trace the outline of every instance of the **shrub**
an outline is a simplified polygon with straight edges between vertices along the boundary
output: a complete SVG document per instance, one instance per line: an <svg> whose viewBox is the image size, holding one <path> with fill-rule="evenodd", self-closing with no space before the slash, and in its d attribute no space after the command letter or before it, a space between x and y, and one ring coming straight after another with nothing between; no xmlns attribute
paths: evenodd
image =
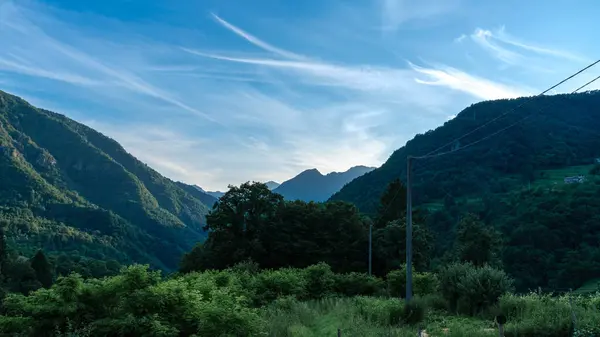
<svg viewBox="0 0 600 337"><path fill-rule="evenodd" d="M333 272L328 264L322 262L321 263L307 267L303 271L304 276L306 281L305 285L306 289L306 297L313 299L317 299L322 298L330 294L333 290L335 281Z"/></svg>
<svg viewBox="0 0 600 337"><path fill-rule="evenodd" d="M353 273L341 274L334 274L334 291L340 295L349 296L355 296L359 295L370 296L380 293L384 288L384 281L374 276L367 275L369 274L352 272Z"/></svg>
<svg viewBox="0 0 600 337"><path fill-rule="evenodd" d="M387 326L400 324L404 317L404 302L396 298L385 299L359 296L354 298L359 314L365 319L376 324Z"/></svg>
<svg viewBox="0 0 600 337"><path fill-rule="evenodd" d="M476 267L468 263L454 263L442 269L439 274L440 282L440 289L444 297L448 302L451 310L471 314L479 313L497 303L498 299L504 294L513 289L513 282L504 271L495 269L489 266Z"/></svg>
<svg viewBox="0 0 600 337"><path fill-rule="evenodd" d="M406 303L403 309L402 316L402 321L406 324L413 325L421 322L425 319L426 311L427 307L425 301L415 296L410 302Z"/></svg>
<svg viewBox="0 0 600 337"><path fill-rule="evenodd" d="M421 297L422 300L425 304L427 308L441 311L445 311L448 310L449 305L445 298L440 294L436 293L437 294L428 294L426 295Z"/></svg>
<svg viewBox="0 0 600 337"><path fill-rule="evenodd" d="M495 269L487 265L482 267L469 269L467 273L461 278L458 287L461 292L462 303L466 306L469 314L479 313L497 303L499 298L506 293L513 290L513 282L504 271Z"/></svg>
<svg viewBox="0 0 600 337"><path fill-rule="evenodd" d="M229 287L216 287L212 273L192 273L185 276L163 281L157 273L149 271L144 266L133 266L122 270L120 275L100 280L95 279L85 280L76 275L61 278L49 289L41 289L27 296L11 294L6 299L4 316L0 316L0 328L3 334L17 336L37 336L74 335L86 331L92 336L114 336L119 335L142 336L191 336L195 334L203 336L249 336L259 334L264 328L264 323L256 309L249 308L246 298Z"/></svg>
<svg viewBox="0 0 600 337"><path fill-rule="evenodd" d="M254 302L255 306L261 306L273 302L276 298L284 296L294 296L297 298L303 298L306 294L306 280L298 270L290 268L274 270L267 270L257 274L253 281L252 289L255 295Z"/></svg>
<svg viewBox="0 0 600 337"><path fill-rule="evenodd" d="M415 295L422 296L433 294L437 293L439 288L439 282L438 278L436 274L427 272L421 273L415 273L413 276L413 290Z"/></svg>
<svg viewBox="0 0 600 337"><path fill-rule="evenodd" d="M437 293L439 286L439 282L437 277L435 274L427 272L415 272L413 268L413 295L423 296L429 294ZM386 278L387 279L389 295L393 297L404 297L406 293L406 267L404 266L400 269L389 272Z"/></svg>
<svg viewBox="0 0 600 337"><path fill-rule="evenodd" d="M231 267L230 270L237 273L244 272L250 273L251 274L255 274L259 272L260 268L259 264L251 260L245 260L247 261L240 262Z"/></svg>
<svg viewBox="0 0 600 337"><path fill-rule="evenodd" d="M403 267L403 269L390 271L387 275L386 280L387 280L388 290L389 296L394 297L404 297L406 290L406 271Z"/></svg>
<svg viewBox="0 0 600 337"><path fill-rule="evenodd" d="M448 302L451 311L455 312L458 306L458 302L461 296L460 282L463 277L473 266L466 263L453 263L441 269L439 273L440 289L442 295Z"/></svg>

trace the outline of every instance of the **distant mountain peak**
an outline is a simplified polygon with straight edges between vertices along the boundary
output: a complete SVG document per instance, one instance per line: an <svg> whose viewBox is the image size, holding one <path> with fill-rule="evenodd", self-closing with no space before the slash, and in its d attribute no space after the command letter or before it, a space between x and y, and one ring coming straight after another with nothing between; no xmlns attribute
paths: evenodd
<svg viewBox="0 0 600 337"><path fill-rule="evenodd" d="M318 169L314 168L310 169L308 169L303 171L295 177L304 176L323 176L323 175Z"/></svg>
<svg viewBox="0 0 600 337"><path fill-rule="evenodd" d="M342 188L346 184L356 178L374 169L366 166L355 166L344 172L334 172L324 175L316 168L308 169L303 171L295 177L284 182L273 191L282 195L289 200L293 200L298 199L306 201L324 201Z"/></svg>
<svg viewBox="0 0 600 337"><path fill-rule="evenodd" d="M269 181L264 184L271 190L273 190L280 186L280 183L273 181Z"/></svg>

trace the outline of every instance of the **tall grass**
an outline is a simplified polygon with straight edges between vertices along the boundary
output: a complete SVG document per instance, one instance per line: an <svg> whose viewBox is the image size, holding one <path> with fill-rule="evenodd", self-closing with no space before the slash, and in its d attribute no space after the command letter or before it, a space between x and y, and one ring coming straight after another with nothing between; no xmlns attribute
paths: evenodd
<svg viewBox="0 0 600 337"><path fill-rule="evenodd" d="M498 331L491 312L483 313L476 317L453 315L446 311L430 308L421 324L409 325L404 322L404 303L397 299L369 297L341 298L328 298L306 302L301 302L289 297L279 299L262 310L262 314L267 322L266 332L268 337L316 337L337 336L337 329L340 329L343 337L350 336L416 336L419 328L425 330L429 336L467 337L479 337L498 336ZM533 293L526 295L506 295L501 298L498 305L493 312L502 312L508 319L505 329L505 337L535 337L600 337L600 293L592 296L566 296L555 297ZM576 317L576 324L572 324L572 317Z"/></svg>

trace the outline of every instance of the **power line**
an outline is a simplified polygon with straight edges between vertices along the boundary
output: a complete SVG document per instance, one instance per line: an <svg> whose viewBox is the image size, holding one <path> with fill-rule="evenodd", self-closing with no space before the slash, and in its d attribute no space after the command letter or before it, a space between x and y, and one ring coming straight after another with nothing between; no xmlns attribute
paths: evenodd
<svg viewBox="0 0 600 337"><path fill-rule="evenodd" d="M499 130L483 138L463 146L456 150L449 151L436 155L432 154L454 143L457 141L466 137L481 129L495 121L503 117L521 107L528 102L523 102L516 107L511 109L463 135L448 143L422 156L410 156L411 158L420 159L424 159L437 157L451 153L470 147L486 140L530 118L533 114L527 116L506 127ZM566 78L535 96L536 97L544 94L580 74L593 66L600 63L600 59L589 65ZM382 214L385 214L390 208L400 192L400 189L398 189L384 210ZM571 94L575 93L596 81L596 80L600 79L600 76L597 77L571 92ZM540 111L546 108L548 106L544 106Z"/></svg>
<svg viewBox="0 0 600 337"><path fill-rule="evenodd" d="M515 111L521 107L529 101L526 101L498 116L463 135L443 145L428 153L423 156L428 156L439 151L444 148L451 145L481 129L505 116ZM541 96L562 84L597 64L600 63L600 59L589 65L566 78L537 95L532 97ZM595 81L597 79L594 79L576 90L577 91Z"/></svg>
<svg viewBox="0 0 600 337"><path fill-rule="evenodd" d="M420 156L415 156L411 158L415 159L424 159L437 157L462 150L471 146L475 145L496 135L518 124L523 121L528 119L536 113L540 113L545 109L551 104L548 104L539 109L535 112L531 113L523 118L520 119L506 127L501 129L478 140L472 142L455 150L452 150L437 154L428 155ZM571 92L570 94L576 93L580 90L593 83L600 78L600 76L597 77Z"/></svg>
<svg viewBox="0 0 600 337"><path fill-rule="evenodd" d="M406 254L406 292L405 299L408 303L412 297L412 188L411 184L412 168L411 164L414 159L430 158L437 157L464 149L488 139L529 118L535 114L533 112L525 117L520 119L504 128L497 131L485 137L470 143L465 146L458 149L436 154L430 153L424 156L418 157L407 156L407 178L406 189L407 199L406 222L406 244L405 248ZM541 95L559 85L579 74L594 65L600 62L600 59L590 65L552 87L541 93ZM572 93L576 92L597 80L600 76L597 77L597 78L576 89ZM541 112L546 106L545 106L535 112L537 113ZM509 112L502 115L510 114L510 109ZM522 106L525 102L516 107ZM460 138L463 138L467 135L464 135ZM489 122L484 124L485 125L489 124ZM395 197L391 199L393 201ZM469 132L473 133L474 131Z"/></svg>
<svg viewBox="0 0 600 337"><path fill-rule="evenodd" d="M576 92L592 83L599 79L600 79L600 74L599 76L593 79L582 86L576 89L574 92Z"/></svg>

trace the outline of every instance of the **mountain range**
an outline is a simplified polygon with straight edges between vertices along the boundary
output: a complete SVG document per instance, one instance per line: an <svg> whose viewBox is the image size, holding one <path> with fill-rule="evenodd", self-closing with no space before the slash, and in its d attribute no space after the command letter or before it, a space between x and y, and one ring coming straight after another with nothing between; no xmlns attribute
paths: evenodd
<svg viewBox="0 0 600 337"><path fill-rule="evenodd" d="M334 172L324 175L316 169L305 170L296 176L284 182L272 191L274 192L283 195L286 200L297 200L321 202L325 201L342 188L346 184L358 177L375 169L374 167L359 166L355 166L344 172Z"/></svg>
<svg viewBox="0 0 600 337"><path fill-rule="evenodd" d="M106 261L147 263L156 268L171 270L176 268L182 255L205 237L203 226L212 201L206 194L194 193L194 189L164 177L128 153L117 142L86 126L58 114L35 107L15 96L0 91L0 222L11 246L25 252L41 248L50 253L69 253L78 260L87 259L102 263Z"/></svg>
<svg viewBox="0 0 600 337"><path fill-rule="evenodd" d="M374 167L360 166L355 166L343 172L332 172L324 175L316 169L309 169L304 171L292 178L280 184L273 181L269 181L265 183L269 189L276 193L283 195L286 200L296 200L321 202L325 201L349 182L375 169ZM226 192L218 191L207 191L194 184L196 190L216 199L214 201L206 200L205 204L212 204Z"/></svg>
<svg viewBox="0 0 600 337"><path fill-rule="evenodd" d="M0 91L0 222L9 246L30 257L39 247L56 258L69 259L75 263L85 262L100 270L114 264L143 263L168 271L176 268L182 255L204 238L205 217L217 198L199 187L170 180L138 160L115 141L88 127L59 114L35 107L20 98ZM354 203L365 214L375 214L382 193L390 182L398 178L405 181L407 156L430 155L425 159L414 159L412 185L414 206L437 210L428 218L434 231L439 234L437 246L444 248L444 240L457 221L456 205L477 201L472 208L491 221L502 220L497 226L511 237L509 253L518 261L523 250L513 230L523 231L519 224L540 222L550 231L553 221L535 213L537 209L552 207L557 217L574 211L573 216L561 218L564 223L576 218L571 227L588 218L583 198L598 194L595 183L589 184L571 204L557 208L547 202L553 197L554 185L546 188L543 184L551 176L554 184L573 172L581 172L600 160L600 90L587 93L523 98L483 102L472 105L438 128L416 136L378 168L359 166L344 172L324 175L315 169L307 170L280 185L270 184L272 190L290 200L300 199L305 201L342 200ZM512 210L518 211L518 224L505 215ZM524 194L514 195L514 191L528 191L531 185L543 187ZM516 209L517 201L531 206ZM514 263L512 273L522 272ZM562 250L555 260L564 261ZM541 240L538 248L545 252Z"/></svg>

